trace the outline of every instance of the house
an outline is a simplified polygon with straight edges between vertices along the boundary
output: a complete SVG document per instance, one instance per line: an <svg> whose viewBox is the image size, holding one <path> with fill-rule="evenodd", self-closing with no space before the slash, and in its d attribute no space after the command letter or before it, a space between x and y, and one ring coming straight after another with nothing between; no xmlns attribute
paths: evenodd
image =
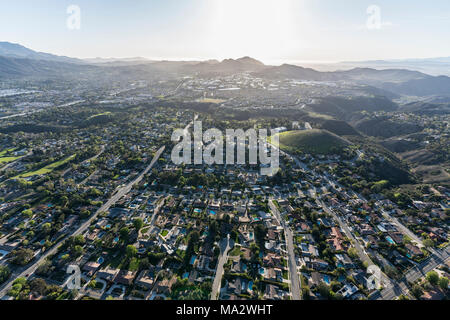
<svg viewBox="0 0 450 320"><path fill-rule="evenodd" d="M164 279L160 281L157 283L155 288L157 293L160 294L170 294L172 286L176 283L177 279L176 276L175 276L170 279Z"/></svg>
<svg viewBox="0 0 450 320"><path fill-rule="evenodd" d="M138 276L136 279L135 284L144 288L151 289L154 284L155 279L152 273L148 270L143 270Z"/></svg>
<svg viewBox="0 0 450 320"><path fill-rule="evenodd" d="M339 294L345 299L349 298L359 290L354 284L350 283L351 284L347 284L337 292Z"/></svg>
<svg viewBox="0 0 450 320"><path fill-rule="evenodd" d="M131 285L137 273L138 272L134 272L125 270L121 270L117 275L115 279L114 280L115 283L126 285Z"/></svg>
<svg viewBox="0 0 450 320"><path fill-rule="evenodd" d="M341 254L336 254L335 257L336 257L338 261L337 265L338 267L342 267L346 269L350 269L354 267L355 266L353 262L347 254L343 253Z"/></svg>
<svg viewBox="0 0 450 320"><path fill-rule="evenodd" d="M318 257L319 255L318 249L315 246L311 244L302 243L300 246L301 252L303 256L312 257Z"/></svg>
<svg viewBox="0 0 450 320"><path fill-rule="evenodd" d="M265 289L264 298L264 299L271 300L279 300L281 299L278 293L277 287L271 284L267 284Z"/></svg>
<svg viewBox="0 0 450 320"><path fill-rule="evenodd" d="M100 270L97 275L98 278L100 278L104 279L108 281L113 281L120 271L119 269L110 268L109 266L105 268Z"/></svg>
<svg viewBox="0 0 450 320"><path fill-rule="evenodd" d="M230 294L240 295L242 287L241 278L237 278L228 282L227 289L227 293Z"/></svg>
<svg viewBox="0 0 450 320"><path fill-rule="evenodd" d="M92 261L91 262L87 262L83 267L83 271L85 271L88 275L92 275L97 271L100 266L100 264L96 262Z"/></svg>
<svg viewBox="0 0 450 320"><path fill-rule="evenodd" d="M329 267L329 263L321 259L313 259L311 260L306 262L308 268L310 268L316 270L327 270Z"/></svg>
<svg viewBox="0 0 450 320"><path fill-rule="evenodd" d="M411 257L412 258L416 257L420 257L423 256L423 252L418 247L411 244L410 244L405 245L405 246L408 252Z"/></svg>

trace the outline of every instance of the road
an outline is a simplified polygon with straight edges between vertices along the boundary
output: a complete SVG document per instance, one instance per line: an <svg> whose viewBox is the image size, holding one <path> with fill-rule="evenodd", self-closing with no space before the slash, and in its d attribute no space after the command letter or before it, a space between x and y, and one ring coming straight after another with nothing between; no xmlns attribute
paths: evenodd
<svg viewBox="0 0 450 320"><path fill-rule="evenodd" d="M301 300L302 298L301 292L301 288L295 256L294 248L292 231L282 218L278 209L271 199L269 203L271 210L275 215L280 224L284 229L286 241L288 256L289 272L291 283L291 291L293 300Z"/></svg>
<svg viewBox="0 0 450 320"><path fill-rule="evenodd" d="M222 240L220 244L220 252L216 271L215 276L212 287L211 294L211 300L217 300L219 299L222 277L224 270L224 265L228 259L228 253L230 249L234 246L233 240L230 239L230 234L228 237Z"/></svg>
<svg viewBox="0 0 450 320"><path fill-rule="evenodd" d="M393 224L406 235L411 239L417 243L420 247L425 247L423 244L421 239L405 226L400 222L397 218L393 217L384 210L382 209L381 211L384 218L391 222Z"/></svg>
<svg viewBox="0 0 450 320"><path fill-rule="evenodd" d="M400 286L407 286L407 282L414 282L423 277L429 272L450 260L450 247L446 247L445 249L441 250L436 250L436 253L433 253L430 258L423 262L419 265L410 270L402 279L399 283ZM398 287L394 287L392 288L387 288L381 291L382 292L377 292L370 297L370 300L392 300L405 293L398 290Z"/></svg>
<svg viewBox="0 0 450 320"><path fill-rule="evenodd" d="M354 236L353 233L345 222L332 210L321 201L316 198L317 203L329 214L333 216L338 223L349 239L351 239L354 245L358 255L361 261L366 262L370 265L375 265L359 242ZM408 287L402 283L398 284L395 283L388 278L387 275L382 272L380 281L383 286L387 287L402 293L406 295L408 291ZM283 154L294 161L298 167L302 168L303 170L308 171L316 175L314 171L309 169L305 164L300 161L295 157L280 150ZM331 182L327 177L326 179L331 183Z"/></svg>
<svg viewBox="0 0 450 320"><path fill-rule="evenodd" d="M7 294L11 287L14 280L20 277L26 277L34 273L41 263L45 261L46 258L56 253L59 248L64 244L65 240L71 236L76 236L85 232L101 212L105 212L126 194L130 192L134 185L138 184L143 178L153 167L165 149L165 146L164 146L158 150L151 162L135 179L120 189L104 204L85 222L74 232L70 235L67 235L54 246L43 254L37 259L30 264L24 267L16 269L12 274L9 280L0 287L0 298Z"/></svg>
<svg viewBox="0 0 450 320"><path fill-rule="evenodd" d="M339 225L346 235L352 242L357 252L359 259L363 262L367 262L368 265L376 265L370 258L365 250L361 245L359 241L357 240L348 226L341 218L322 201L316 199L317 203L329 214L333 216L336 221L338 221ZM386 274L381 273L381 283L386 286L394 286L393 282L388 278ZM407 292L407 288L402 288L405 295Z"/></svg>

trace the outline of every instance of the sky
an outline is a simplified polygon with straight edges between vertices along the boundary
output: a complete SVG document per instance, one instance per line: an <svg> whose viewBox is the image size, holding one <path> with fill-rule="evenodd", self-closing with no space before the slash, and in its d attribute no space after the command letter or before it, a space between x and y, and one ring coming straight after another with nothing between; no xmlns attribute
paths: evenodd
<svg viewBox="0 0 450 320"><path fill-rule="evenodd" d="M271 0L41 0L0 0L0 41L7 41L21 44L34 50L79 58L107 57L140 57L173 60L222 59L250 56L267 63L298 62L326 62L441 57L450 57L450 1L446 0ZM81 10L78 20L73 11L68 14L67 10L73 4ZM73 28L75 21L80 21L80 29Z"/></svg>

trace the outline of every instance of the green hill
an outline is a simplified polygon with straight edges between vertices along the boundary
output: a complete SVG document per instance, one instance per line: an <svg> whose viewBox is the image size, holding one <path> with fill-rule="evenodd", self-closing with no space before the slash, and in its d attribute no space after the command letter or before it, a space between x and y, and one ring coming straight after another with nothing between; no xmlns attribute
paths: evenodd
<svg viewBox="0 0 450 320"><path fill-rule="evenodd" d="M342 136L347 136L345 135L354 136L358 136L360 135L356 129L355 129L345 121L333 120L327 120L321 124L321 128L329 131L337 135Z"/></svg>
<svg viewBox="0 0 450 320"><path fill-rule="evenodd" d="M338 136L326 130L312 129L314 130L298 131L290 131L279 134L280 149L288 152L297 151L301 151L305 153L318 154L331 154L340 152L345 147L349 145L349 142Z"/></svg>

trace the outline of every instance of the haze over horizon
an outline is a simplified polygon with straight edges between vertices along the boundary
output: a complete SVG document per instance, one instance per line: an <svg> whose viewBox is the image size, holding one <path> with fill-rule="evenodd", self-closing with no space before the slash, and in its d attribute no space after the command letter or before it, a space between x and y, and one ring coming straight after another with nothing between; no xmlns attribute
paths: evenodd
<svg viewBox="0 0 450 320"><path fill-rule="evenodd" d="M356 4L352 1L310 0L242 0L195 0L177 1L139 0L131 5L123 0L105 4L93 3L87 0L69 1L44 0L38 8L29 0L19 2L8 4L0 13L0 40L20 44L37 51L79 58L111 57L118 58L139 57L162 60L198 60L234 58L249 56L268 64L302 62L332 62L441 57L450 56L450 13L450 2L442 0L434 1L434 5L425 4L421 1L394 1L380 0L375 3L363 0ZM81 30L67 29L68 5L76 4L81 10ZM379 29L369 29L366 24L371 15L367 13L369 6L376 4L381 11Z"/></svg>

